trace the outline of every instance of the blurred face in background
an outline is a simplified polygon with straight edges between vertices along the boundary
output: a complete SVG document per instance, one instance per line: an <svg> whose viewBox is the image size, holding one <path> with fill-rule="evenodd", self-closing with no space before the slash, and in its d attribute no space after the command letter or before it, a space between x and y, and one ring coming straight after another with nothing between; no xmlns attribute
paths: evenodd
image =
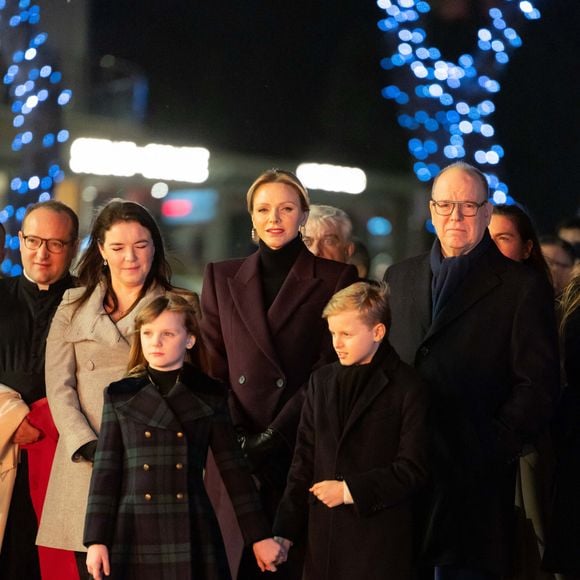
<svg viewBox="0 0 580 580"><path fill-rule="evenodd" d="M253 198L253 205L251 214L252 222L258 236L269 248L276 250L283 247L298 236L299 228L305 224L308 213L302 210L300 197L295 188L285 183L277 182L263 184L256 189Z"/></svg>
<svg viewBox="0 0 580 580"><path fill-rule="evenodd" d="M555 294L559 295L570 281L572 277L574 262L565 250L556 245L548 244L540 244L541 251L550 269Z"/></svg>
<svg viewBox="0 0 580 580"><path fill-rule="evenodd" d="M352 254L354 249L353 243L349 242L345 239L339 223L323 220L315 220L311 218L306 223L304 231L303 240L308 249L316 256L340 262L346 263Z"/></svg>
<svg viewBox="0 0 580 580"><path fill-rule="evenodd" d="M24 271L29 278L37 284L40 289L46 289L67 274L77 249L77 240L71 239L73 227L72 221L66 213L44 208L38 208L31 212L26 218L19 233L21 258ZM32 249L30 248L40 243L38 247Z"/></svg>
<svg viewBox="0 0 580 580"><path fill-rule="evenodd" d="M523 240L518 230L514 221L508 216L496 214L492 214L490 224L488 229L492 238L503 255L515 261L521 262L527 259L530 255L534 243L530 240Z"/></svg>

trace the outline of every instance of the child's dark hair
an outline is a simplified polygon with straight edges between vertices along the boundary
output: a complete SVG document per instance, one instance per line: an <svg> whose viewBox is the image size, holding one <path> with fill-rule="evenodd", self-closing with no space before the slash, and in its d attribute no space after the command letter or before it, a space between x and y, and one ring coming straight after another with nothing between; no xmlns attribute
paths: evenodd
<svg viewBox="0 0 580 580"><path fill-rule="evenodd" d="M363 322L370 327L380 323L386 324L387 330L390 326L391 316L388 294L388 288L386 284L382 282L361 282L352 283L353 284L341 290L333 295L323 310L322 317L326 319L331 316L347 311L352 310L357 311Z"/></svg>
<svg viewBox="0 0 580 580"><path fill-rule="evenodd" d="M189 294L169 292L152 300L139 309L135 319L134 333L128 366L128 372L130 376L139 375L143 373L147 363L143 353L140 335L141 327L153 321L164 312L172 312L184 314L184 325L188 333L195 337L196 341L193 347L187 350L186 360L204 372L207 367L206 352L201 335L198 317L198 310L194 294Z"/></svg>

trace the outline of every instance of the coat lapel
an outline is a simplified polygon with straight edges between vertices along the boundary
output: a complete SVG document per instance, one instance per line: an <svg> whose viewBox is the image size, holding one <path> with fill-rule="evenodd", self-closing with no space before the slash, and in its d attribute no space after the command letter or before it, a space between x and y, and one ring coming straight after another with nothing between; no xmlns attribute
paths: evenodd
<svg viewBox="0 0 580 580"><path fill-rule="evenodd" d="M274 349L263 303L263 294L261 280L259 274L259 253L255 252L243 262L235 277L228 279L229 287L233 302L238 314L259 348L264 354L275 366L279 367L278 359Z"/></svg>
<svg viewBox="0 0 580 580"><path fill-rule="evenodd" d="M182 429L182 424L165 400L159 393L154 385L149 382L139 390L129 400L114 404L118 413L149 426L169 430L178 431ZM180 409L180 420L185 422L213 415L213 409L194 394L182 383L178 382L168 394L168 398L174 408Z"/></svg>
<svg viewBox="0 0 580 580"><path fill-rule="evenodd" d="M454 296L442 309L438 315L434 320L424 339L427 340L446 326L462 315L466 310L470 308L501 283L501 279L490 265L488 260L484 256L473 268L458 288Z"/></svg>
<svg viewBox="0 0 580 580"><path fill-rule="evenodd" d="M268 322L272 335L276 335L286 325L298 308L306 302L309 296L322 282L315 277L314 267L315 263L315 257L304 247L296 259L267 314Z"/></svg>
<svg viewBox="0 0 580 580"><path fill-rule="evenodd" d="M389 382L389 378L385 373L382 368L378 368L373 374L355 404L346 423L342 434L341 441L345 438L354 425L371 405L380 394L387 386Z"/></svg>

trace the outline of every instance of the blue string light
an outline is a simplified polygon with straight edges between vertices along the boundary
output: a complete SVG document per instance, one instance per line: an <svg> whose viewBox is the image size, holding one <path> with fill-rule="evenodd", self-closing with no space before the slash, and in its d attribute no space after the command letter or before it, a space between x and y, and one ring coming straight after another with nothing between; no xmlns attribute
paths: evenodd
<svg viewBox="0 0 580 580"><path fill-rule="evenodd" d="M539 19L541 15L537 7L538 1L497 0L496 6L489 9L486 23L477 32L473 52L460 55L456 62L443 58L439 49L430 45L427 33L421 22L431 10L429 1L403 0L378 0L377 4L387 15L378 22L378 28L383 31L392 51L392 55L379 61L382 68L389 71L396 84L391 84L382 90L383 97L399 104L398 124L416 135L408 140L409 152L415 161L413 167L416 177L423 182L429 181L446 165L457 160L464 160L482 166L485 171L495 203L513 203L507 184L498 178L497 172L505 153L503 148L497 141L495 128L490 118L495 110L494 99L501 89L499 79L513 51L523 44L517 31L526 21Z"/></svg>
<svg viewBox="0 0 580 580"><path fill-rule="evenodd" d="M0 0L0 34L3 44L5 71L0 77L7 88L11 100L12 124L15 131L12 137L11 147L21 160L20 174L11 178L7 205L0 210L0 220L10 231L14 233L19 229L27 204L51 199L54 184L64 180L64 173L60 165L60 145L69 139L69 133L60 126L60 108L70 104L72 92L62 87L62 73L56 70L46 43L49 34L37 29L41 19L40 6L30 0ZM18 250L19 244L17 235L6 234L7 256L0 266L2 274L14 276L21 273Z"/></svg>

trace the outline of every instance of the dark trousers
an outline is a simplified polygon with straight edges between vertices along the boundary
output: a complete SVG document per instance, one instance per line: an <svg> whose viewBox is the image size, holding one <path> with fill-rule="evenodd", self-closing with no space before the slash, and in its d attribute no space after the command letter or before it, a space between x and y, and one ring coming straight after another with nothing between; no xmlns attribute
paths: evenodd
<svg viewBox="0 0 580 580"><path fill-rule="evenodd" d="M2 548L0 555L0 579L5 580L40 580L40 573L38 553L35 543L38 526L29 490L28 459L26 452L21 452L21 461L18 467Z"/></svg>

